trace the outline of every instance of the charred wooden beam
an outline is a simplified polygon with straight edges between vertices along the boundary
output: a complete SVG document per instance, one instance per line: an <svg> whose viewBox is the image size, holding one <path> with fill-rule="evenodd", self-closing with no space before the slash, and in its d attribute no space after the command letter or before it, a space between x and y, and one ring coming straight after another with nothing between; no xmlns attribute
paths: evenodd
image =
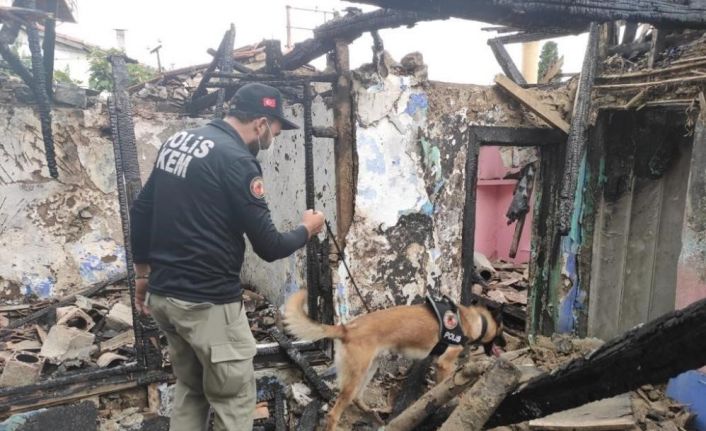
<svg viewBox="0 0 706 431"><path fill-rule="evenodd" d="M21 387L0 389L0 418L4 418L13 414L35 410L44 407L68 403L72 401L99 395L117 392L153 383L170 381L173 377L164 371L139 371L135 365L126 365L119 367L79 373L40 382L36 384Z"/></svg>
<svg viewBox="0 0 706 431"><path fill-rule="evenodd" d="M372 4L384 8L417 11L421 13L436 13L495 24L525 28L544 28L548 26L574 29L585 28L592 22L603 22L619 20L634 22L648 23L659 26L689 28L706 28L706 5L702 2L681 2L666 0L649 0L639 1L622 0L618 1L608 0L541 0L529 2L522 0L480 0L471 2L462 0L440 0L436 1L418 0L356 0L360 3Z"/></svg>
<svg viewBox="0 0 706 431"><path fill-rule="evenodd" d="M466 134L466 149L465 180L464 184L465 194L462 228L462 282L460 298L462 305L471 305L471 290L476 270L474 260L475 246L476 208L478 164L481 141L470 127Z"/></svg>
<svg viewBox="0 0 706 431"><path fill-rule="evenodd" d="M427 358L415 361L410 370L395 401L391 415L392 418L397 417L410 407L416 401L424 394L426 386L426 375L433 361L433 356L428 356Z"/></svg>
<svg viewBox="0 0 706 431"><path fill-rule="evenodd" d="M324 400L329 401L333 400L333 392L311 367L298 351L292 347L291 341L277 328L275 327L270 330L270 334L279 344L289 357L300 369L307 380Z"/></svg>
<svg viewBox="0 0 706 431"><path fill-rule="evenodd" d="M234 79L244 81L253 81L269 83L270 82L286 82L290 81L294 84L300 84L306 82L326 82L331 83L336 82L338 75L331 73L314 73L302 74L290 72L282 72L278 74L264 73L257 72L244 74L238 73L214 72L211 77Z"/></svg>
<svg viewBox="0 0 706 431"><path fill-rule="evenodd" d="M439 430L444 431L460 430L477 431L483 430L487 421L495 411L497 407L505 398L507 394L516 388L521 374L519 370L511 363L502 359L497 359L472 387L465 392L458 405L447 420Z"/></svg>
<svg viewBox="0 0 706 431"><path fill-rule="evenodd" d="M8 64L13 72L17 74L24 81L26 85L32 89L36 86L34 79L30 71L26 68L22 62L13 52L6 43L0 42L0 55Z"/></svg>
<svg viewBox="0 0 706 431"><path fill-rule="evenodd" d="M52 127L51 102L47 88L47 79L45 67L40 45L40 38L36 27L29 24L26 28L29 48L31 53L32 71L32 75L34 79L34 85L32 89L38 108L46 158L50 176L53 178L58 178L58 168L57 168Z"/></svg>
<svg viewBox="0 0 706 431"><path fill-rule="evenodd" d="M42 43L42 49L44 52L44 71L47 77L47 94L51 100L54 90L53 86L54 80L54 49L56 42L56 20L53 18L48 18L44 20L44 39ZM54 17L59 13L59 0L50 0L47 4L48 7L54 11Z"/></svg>
<svg viewBox="0 0 706 431"><path fill-rule="evenodd" d="M337 139L338 135L336 127L312 127L313 137L322 138L326 138Z"/></svg>
<svg viewBox="0 0 706 431"><path fill-rule="evenodd" d="M276 75L280 72L282 65L282 55L281 44L279 40L267 40L264 41L266 57L266 64L265 69L267 73Z"/></svg>
<svg viewBox="0 0 706 431"><path fill-rule="evenodd" d="M527 82L517 67L502 43L497 39L489 39L487 43L490 47L495 57L504 73L517 84L522 85L527 84Z"/></svg>
<svg viewBox="0 0 706 431"><path fill-rule="evenodd" d="M472 131L479 140L481 146L513 146L517 147L538 146L542 146L558 144L564 144L566 141L566 136L561 130L546 128L501 127L489 126L473 126Z"/></svg>
<svg viewBox="0 0 706 431"><path fill-rule="evenodd" d="M134 304L135 299L134 270L130 237L129 216L132 206L142 188L130 98L127 88L129 80L127 69L127 58L123 55L111 55L108 59L112 66L113 92L108 105L114 152L116 175L121 222L125 251L128 290L129 288L136 343L135 347L138 364L143 368L161 368L162 361L161 352L157 347L158 343L152 343L150 337L157 338L157 328L152 320L138 312Z"/></svg>
<svg viewBox="0 0 706 431"><path fill-rule="evenodd" d="M526 90L519 86L507 77L503 75L497 75L494 82L505 90L515 99L522 103L522 104L549 124L569 134L570 125L560 116L558 112L550 108L539 100L533 95Z"/></svg>
<svg viewBox="0 0 706 431"><path fill-rule="evenodd" d="M319 413L322 407L322 402L317 398L309 403L305 408L302 414L296 429L298 431L315 431L318 425L319 417Z"/></svg>
<svg viewBox="0 0 706 431"><path fill-rule="evenodd" d="M559 233L564 234L568 233L574 209L573 206L581 158L585 151L588 135L591 95L594 83L598 61L599 25L592 22L587 47L576 96L567 146L567 150L564 174L565 180L562 185L559 206Z"/></svg>
<svg viewBox="0 0 706 431"><path fill-rule="evenodd" d="M220 59L219 70L225 73L232 73L232 63L233 59L231 54L233 50L235 37L235 27L232 23L227 36L225 39L224 49ZM224 104L226 100L226 88L220 88L217 92L216 104L215 107L214 118L220 118L223 116Z"/></svg>
<svg viewBox="0 0 706 431"><path fill-rule="evenodd" d="M126 276L124 273L107 280L96 284L75 294L69 296L54 304L49 305L28 316L15 320L11 321L7 327L0 329L0 341L13 333L12 330L14 329L36 321L52 313L56 308L66 306L74 303L77 295L88 297L90 297L100 292L107 287L125 280Z"/></svg>
<svg viewBox="0 0 706 431"><path fill-rule="evenodd" d="M683 372L701 367L706 364L706 298L683 309L666 314L657 319L634 328L623 335L609 341L597 350L582 358L577 359L545 375L536 377L516 392L505 399L487 425L489 428L521 422L579 406L590 402L628 392L646 384L660 384Z"/></svg>
<svg viewBox="0 0 706 431"><path fill-rule="evenodd" d="M190 108L194 101L206 94L206 86L209 82L220 61L221 57L223 56L230 30L225 32L225 33L221 41L212 61L203 73L202 78L192 96L189 104Z"/></svg>
<svg viewBox="0 0 706 431"><path fill-rule="evenodd" d="M356 190L356 159L355 144L354 111L352 105L352 86L350 74L350 66L348 45L342 41L337 41L335 48L335 66L338 78L334 85L334 126L336 130L336 140L334 144L334 158L335 164L337 231L338 243L344 250L345 246L345 239L353 221Z"/></svg>
<svg viewBox="0 0 706 431"><path fill-rule="evenodd" d="M350 15L330 21L314 30L315 37L296 44L291 52L285 55L282 60L282 70L294 70L327 53L335 48L335 40L341 40L349 43L358 38L364 33L385 28L392 28L402 26L410 26L420 21L446 18L444 15L403 11L385 10L377 10L372 12Z"/></svg>
<svg viewBox="0 0 706 431"><path fill-rule="evenodd" d="M459 368L450 376L419 398L409 407L385 426L385 431L403 431L415 429L425 418L455 397L460 394L477 381L483 372L485 372L489 365L488 361L478 362L474 358Z"/></svg>

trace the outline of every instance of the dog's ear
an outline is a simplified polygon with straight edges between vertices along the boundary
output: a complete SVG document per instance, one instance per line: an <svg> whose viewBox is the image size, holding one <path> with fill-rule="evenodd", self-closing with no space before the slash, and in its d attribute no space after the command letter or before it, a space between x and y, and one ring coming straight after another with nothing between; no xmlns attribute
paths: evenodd
<svg viewBox="0 0 706 431"><path fill-rule="evenodd" d="M503 303L497 308L491 310L491 314L496 323L500 324L503 323L503 315L505 304Z"/></svg>

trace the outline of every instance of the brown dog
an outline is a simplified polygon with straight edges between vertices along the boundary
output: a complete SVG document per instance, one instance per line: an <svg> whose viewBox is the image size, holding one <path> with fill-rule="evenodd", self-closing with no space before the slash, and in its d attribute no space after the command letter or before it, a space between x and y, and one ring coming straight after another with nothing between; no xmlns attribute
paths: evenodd
<svg viewBox="0 0 706 431"><path fill-rule="evenodd" d="M370 410L357 397L375 373L376 367L372 365L378 355L385 352L395 352L413 360L427 357L440 340L440 324L434 312L426 305L397 306L360 316L346 324L332 325L321 324L310 319L304 309L307 297L307 290L299 290L286 302L284 319L288 330L298 338L313 341L325 338L335 339L335 361L340 392L334 406L328 415L326 430L334 431L343 412L353 401L363 410ZM487 355L494 351L494 344L503 347L505 343L502 334L503 327L500 313L491 313L487 308L480 306L464 306L458 305L459 322L469 342L483 344ZM437 382L442 381L453 371L457 357L463 350L461 346L449 346L436 362Z"/></svg>

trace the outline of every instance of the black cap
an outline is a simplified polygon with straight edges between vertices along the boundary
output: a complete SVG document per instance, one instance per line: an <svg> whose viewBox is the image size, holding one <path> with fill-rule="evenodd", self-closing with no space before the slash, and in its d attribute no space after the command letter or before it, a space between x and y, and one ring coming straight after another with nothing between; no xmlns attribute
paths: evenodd
<svg viewBox="0 0 706 431"><path fill-rule="evenodd" d="M300 129L297 125L284 117L283 111L282 96L279 90L270 86L258 83L251 83L239 88L231 100L229 111L231 113L235 111L251 114L267 116L275 118L281 122L283 130L287 130Z"/></svg>

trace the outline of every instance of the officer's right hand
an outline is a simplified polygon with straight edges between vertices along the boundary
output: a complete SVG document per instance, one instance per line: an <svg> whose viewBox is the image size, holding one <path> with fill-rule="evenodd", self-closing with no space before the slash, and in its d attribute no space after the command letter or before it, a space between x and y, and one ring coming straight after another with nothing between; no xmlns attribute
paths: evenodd
<svg viewBox="0 0 706 431"><path fill-rule="evenodd" d="M302 219L302 224L307 228L310 238L323 230L325 219L324 213L312 210L308 210L304 212Z"/></svg>

